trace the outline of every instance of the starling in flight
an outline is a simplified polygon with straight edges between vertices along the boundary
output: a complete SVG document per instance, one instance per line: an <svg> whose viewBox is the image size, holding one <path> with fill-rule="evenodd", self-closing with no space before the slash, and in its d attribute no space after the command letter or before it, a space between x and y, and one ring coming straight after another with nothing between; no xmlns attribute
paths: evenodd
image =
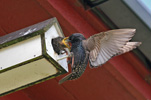
<svg viewBox="0 0 151 100"><path fill-rule="evenodd" d="M141 42L129 42L134 35L136 30L134 29L114 29L116 30L111 30L99 33L91 36L87 39L81 34L79 33L75 33L68 37L62 40L62 41L66 46L66 41L71 42L71 50L70 52L72 53L71 62L71 68L72 72L59 81L59 85L60 84L68 80L73 80L79 78L83 73L84 72L89 60L90 66L91 68L95 68L105 63L114 56L116 56L130 51L131 50L132 50L141 44Z"/></svg>

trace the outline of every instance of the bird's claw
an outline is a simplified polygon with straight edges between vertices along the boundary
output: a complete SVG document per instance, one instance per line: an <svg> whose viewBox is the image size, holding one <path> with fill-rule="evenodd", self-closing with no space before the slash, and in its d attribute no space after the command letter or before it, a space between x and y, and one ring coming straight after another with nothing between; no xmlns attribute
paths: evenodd
<svg viewBox="0 0 151 100"><path fill-rule="evenodd" d="M68 64L72 64L72 61L70 60L67 61Z"/></svg>

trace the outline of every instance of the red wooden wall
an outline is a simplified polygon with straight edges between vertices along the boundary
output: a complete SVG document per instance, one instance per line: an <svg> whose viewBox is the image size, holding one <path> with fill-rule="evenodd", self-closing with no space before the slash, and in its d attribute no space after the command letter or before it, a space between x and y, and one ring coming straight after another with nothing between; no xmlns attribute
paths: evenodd
<svg viewBox="0 0 151 100"><path fill-rule="evenodd" d="M144 67L140 60L132 53L127 53L117 57L115 57L101 67L94 69L87 68L83 76L79 79L75 81L70 81L65 83L61 85L58 85L58 82L64 75L33 86L19 91L2 97L0 97L0 100L59 100L147 100L151 100L151 85L145 81L146 76L151 75ZM1 0L0 5L0 34L1 36L28 26L56 16L62 28L64 33L66 36L70 35L75 32L79 32L84 34L87 37L101 31L104 31L110 29L90 11L85 11L77 1L78 0Z"/></svg>

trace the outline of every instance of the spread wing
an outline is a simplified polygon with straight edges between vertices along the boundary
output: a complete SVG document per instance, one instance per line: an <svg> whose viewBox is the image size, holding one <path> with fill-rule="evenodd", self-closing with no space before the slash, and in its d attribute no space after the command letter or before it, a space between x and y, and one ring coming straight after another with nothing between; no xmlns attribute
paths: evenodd
<svg viewBox="0 0 151 100"><path fill-rule="evenodd" d="M118 55L129 51L135 48L140 45L140 42L129 42L134 35L135 31L135 29L115 29L117 30L112 30L104 32L102 32L98 34L96 34L87 39L84 43L85 47L86 45L87 50L91 51L90 52L89 60L90 62L91 67L96 67L101 65L108 61L109 59L116 55Z"/></svg>

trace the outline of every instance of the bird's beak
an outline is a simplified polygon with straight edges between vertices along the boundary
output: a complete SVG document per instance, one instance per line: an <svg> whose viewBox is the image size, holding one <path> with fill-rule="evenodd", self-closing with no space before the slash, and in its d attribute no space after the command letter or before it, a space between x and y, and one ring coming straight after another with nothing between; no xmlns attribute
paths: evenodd
<svg viewBox="0 0 151 100"><path fill-rule="evenodd" d="M69 37L66 37L60 42L67 47L69 50L70 48L70 47L68 43L69 41Z"/></svg>

